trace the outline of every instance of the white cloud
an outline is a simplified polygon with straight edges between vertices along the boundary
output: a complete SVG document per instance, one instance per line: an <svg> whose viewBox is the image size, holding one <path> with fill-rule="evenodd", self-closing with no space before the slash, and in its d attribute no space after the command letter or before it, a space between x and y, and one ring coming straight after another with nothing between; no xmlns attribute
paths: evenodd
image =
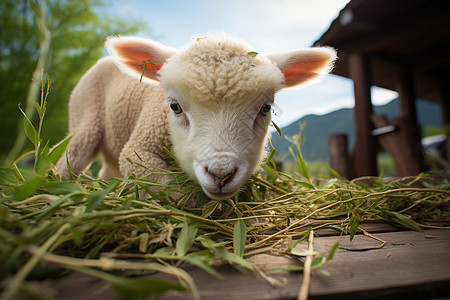
<svg viewBox="0 0 450 300"><path fill-rule="evenodd" d="M222 24L225 30L246 40L260 51L264 53L280 51L284 51L291 49L309 47L326 30L328 26L348 0L280 0L276 1L270 0L231 0L224 3L223 7L220 6L215 8L226 11L219 22ZM217 4L214 0L210 2Z"/></svg>

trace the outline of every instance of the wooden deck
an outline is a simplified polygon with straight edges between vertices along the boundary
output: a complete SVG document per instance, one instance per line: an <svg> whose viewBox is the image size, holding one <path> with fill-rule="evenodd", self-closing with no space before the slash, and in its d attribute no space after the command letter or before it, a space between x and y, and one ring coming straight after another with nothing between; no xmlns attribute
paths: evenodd
<svg viewBox="0 0 450 300"><path fill-rule="evenodd" d="M380 242L374 239L361 234L355 236L351 243L348 236L328 236L326 231L314 239L314 250L326 254L336 242L341 243L333 259L324 265L331 275L327 276L317 270L312 271L309 299L428 299L450 297L450 230L434 229L421 232L405 231L376 232L374 236L385 241L385 246L379 250ZM225 280L220 280L195 267L186 266L186 270L192 275L198 287L202 299L224 300L241 299L296 299L302 280L302 272L284 272L270 275L278 287L274 286L260 276L249 272L241 272L229 266L219 268L220 273L224 276ZM56 299L79 299L88 300L119 299L102 281L77 273L71 274L54 282L53 286L56 291ZM248 259L261 270L267 270L291 264L300 264L292 258L265 254L259 254ZM158 299L193 299L189 293L167 293ZM156 275L160 278L171 279L162 275ZM379 231L388 230L384 227Z"/></svg>

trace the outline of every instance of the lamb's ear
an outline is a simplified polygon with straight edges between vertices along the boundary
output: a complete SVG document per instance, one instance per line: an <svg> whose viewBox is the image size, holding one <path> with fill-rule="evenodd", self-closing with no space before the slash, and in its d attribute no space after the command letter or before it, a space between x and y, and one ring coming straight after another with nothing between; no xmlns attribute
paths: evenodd
<svg viewBox="0 0 450 300"><path fill-rule="evenodd" d="M284 87L287 88L296 86L303 83L307 82L331 71L332 68L337 57L336 52L333 48L325 47L319 47L317 48L313 48L285 53L272 55L269 55L268 58L275 62L282 72L285 78Z"/></svg>
<svg viewBox="0 0 450 300"><path fill-rule="evenodd" d="M135 37L109 37L105 43L105 47L109 53L123 70L130 74L140 78L143 72L145 77L155 80L157 80L157 72L162 66L166 60L176 52L176 50L151 40Z"/></svg>

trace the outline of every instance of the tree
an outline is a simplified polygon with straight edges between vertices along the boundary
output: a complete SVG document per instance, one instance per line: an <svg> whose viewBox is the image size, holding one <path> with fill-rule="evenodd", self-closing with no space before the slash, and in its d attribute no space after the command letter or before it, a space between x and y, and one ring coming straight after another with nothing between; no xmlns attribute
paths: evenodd
<svg viewBox="0 0 450 300"><path fill-rule="evenodd" d="M67 103L71 91L82 75L90 67L103 55L103 45L107 36L121 34L132 34L140 30L145 29L145 25L135 20L126 21L115 16L107 15L106 4L104 0L82 0L78 1L64 0L2 0L0 6L0 71L0 156L5 156L11 148L15 140L21 115L18 106L19 102L24 109L30 80L42 51L42 26L39 28L39 9L43 3L45 7L45 24L51 37L47 67L45 71L52 80L52 89L49 97L46 121L43 133L44 140L50 137L51 143L55 143L64 137L67 131Z"/></svg>

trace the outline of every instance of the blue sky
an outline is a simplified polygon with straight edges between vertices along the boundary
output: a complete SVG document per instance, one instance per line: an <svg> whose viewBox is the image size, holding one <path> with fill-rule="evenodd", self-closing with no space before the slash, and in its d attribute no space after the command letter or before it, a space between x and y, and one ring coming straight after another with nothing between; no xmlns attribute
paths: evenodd
<svg viewBox="0 0 450 300"><path fill-rule="evenodd" d="M143 30L136 35L143 37L155 39L171 47L180 48L192 41L193 37L201 36L209 32L222 31L242 39L251 45L259 53L268 54L309 47L318 39L349 0L195 0L111 0L111 9L113 14L117 14L124 18L133 18L148 24L148 30ZM353 106L353 86L351 81L341 77L330 75L318 83L306 87L282 91L277 94L276 99L278 115L273 115L273 120L281 127L285 126L308 114L323 114L339 108ZM375 104L383 104L396 97L396 93L377 88L372 88L372 99Z"/></svg>

